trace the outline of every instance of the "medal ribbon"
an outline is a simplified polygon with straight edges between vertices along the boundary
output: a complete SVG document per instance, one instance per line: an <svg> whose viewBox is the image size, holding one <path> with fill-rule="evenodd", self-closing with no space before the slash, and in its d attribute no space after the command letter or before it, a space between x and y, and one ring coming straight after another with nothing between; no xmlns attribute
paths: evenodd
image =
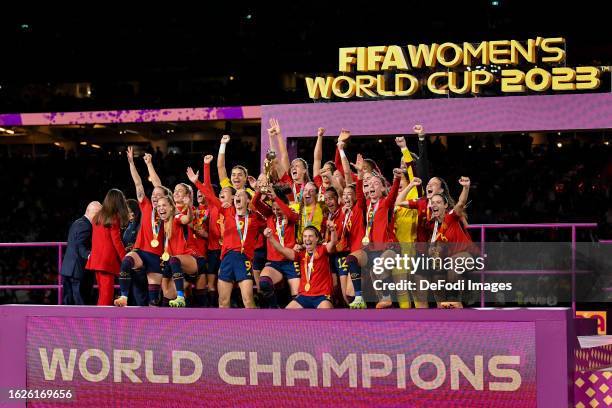
<svg viewBox="0 0 612 408"><path fill-rule="evenodd" d="M372 209L372 205L371 201L368 206L367 219L367 224L365 236L369 238L371 229L373 224L375 214L376 214L380 201L380 200L376 202L376 203L373 210ZM371 213L369 212L372 211Z"/></svg>
<svg viewBox="0 0 612 408"><path fill-rule="evenodd" d="M169 241L167 235L164 240L164 253L168 253L169 255L168 247Z"/></svg>
<svg viewBox="0 0 612 408"><path fill-rule="evenodd" d="M299 198L296 191L295 182L293 182L292 185L292 189L294 198L296 202L301 202L303 193L304 183L301 184L300 192L299 193Z"/></svg>
<svg viewBox="0 0 612 408"><path fill-rule="evenodd" d="M352 207L345 215L345 217L343 223L342 229L339 239L338 237L340 243L341 242L345 235L346 228L349 220L352 214Z"/></svg>
<svg viewBox="0 0 612 408"><path fill-rule="evenodd" d="M286 222L286 220L281 217L277 217L276 220L276 230L281 246L284 246L284 237ZM279 220L281 220L280 224Z"/></svg>
<svg viewBox="0 0 612 408"><path fill-rule="evenodd" d="M438 227L439 225L438 220L435 220L434 228L432 233L431 242L436 242L438 233Z"/></svg>
<svg viewBox="0 0 612 408"><path fill-rule="evenodd" d="M311 207L311 212L308 218L308 221L305 220L305 210L303 215L302 213L302 224L304 227L312 225L312 222L316 208L316 201Z"/></svg>
<svg viewBox="0 0 612 408"><path fill-rule="evenodd" d="M248 234L248 229L249 217L248 210L246 214L244 217L245 221L244 220L244 231L241 227L240 228L239 217L237 213L236 212L235 218L235 222L236 226L239 236L241 244L241 251L245 250L244 249L244 243L246 239Z"/></svg>
<svg viewBox="0 0 612 408"><path fill-rule="evenodd" d="M314 264L315 252L311 255L306 252L304 260L305 267L306 271L306 276L308 286L310 284L310 280L313 269Z"/></svg>
<svg viewBox="0 0 612 408"><path fill-rule="evenodd" d="M340 208L339 208L333 213L330 212L328 215L328 220L333 221L334 221L338 214L340 210ZM330 231L328 230L326 230L325 236L325 240L328 241L329 241L330 237Z"/></svg>
<svg viewBox="0 0 612 408"><path fill-rule="evenodd" d="M161 224L160 220L156 217L156 213L155 209L152 209L151 217L151 221L153 238L156 239L158 235L160 230Z"/></svg>

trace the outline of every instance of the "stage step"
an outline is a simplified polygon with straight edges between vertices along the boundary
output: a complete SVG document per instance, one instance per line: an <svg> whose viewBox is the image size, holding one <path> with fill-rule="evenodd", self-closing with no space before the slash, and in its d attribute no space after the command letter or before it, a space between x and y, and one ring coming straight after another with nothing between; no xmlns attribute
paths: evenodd
<svg viewBox="0 0 612 408"><path fill-rule="evenodd" d="M597 336L578 336L578 347L575 351L575 372L586 371L592 371L601 369L612 366L612 336L606 336L601 335Z"/></svg>

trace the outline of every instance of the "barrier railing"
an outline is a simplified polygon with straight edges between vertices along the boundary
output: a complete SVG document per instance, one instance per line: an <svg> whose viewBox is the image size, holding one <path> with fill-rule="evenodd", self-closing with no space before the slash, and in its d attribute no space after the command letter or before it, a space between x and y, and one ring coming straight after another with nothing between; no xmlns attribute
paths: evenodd
<svg viewBox="0 0 612 408"><path fill-rule="evenodd" d="M4 289L13 290L25 289L26 290L39 290L58 289L58 305L61 305L63 296L62 283L61 268L63 257L63 248L68 244L65 242L30 242L28 243L0 243L0 248L14 248L37 247L57 247L57 261L58 285L0 285L0 290Z"/></svg>
<svg viewBox="0 0 612 408"><path fill-rule="evenodd" d="M486 252L486 230L497 229L571 229L571 284L572 292L571 296L572 304L572 309L575 315L576 307L576 298L575 294L576 280L576 232L578 228L597 228L597 223L542 223L538 224L479 224L469 225L467 229L480 230L480 239L481 253L483 257ZM484 291L481 291L481 307L485 307L485 296ZM482 269L481 274L481 283L484 283L486 271ZM541 271L540 272L545 273L548 271Z"/></svg>
<svg viewBox="0 0 612 408"><path fill-rule="evenodd" d="M576 231L580 228L597 228L597 223L544 223L540 224L476 224L467 226L471 230L480 230L480 243L481 255L486 253L486 230L509 229L571 229L571 246L572 254L571 269L569 272L572 276L572 308L575 313L576 307L575 290L576 276L577 272L582 274L582 271L576 271ZM57 259L58 281L57 285L0 285L0 290L37 290L58 289L58 304L62 305L62 278L60 273L62 262L63 249L66 245L66 242L32 242L30 243L0 243L0 248L39 247L57 247L58 258ZM556 273L567 274L567 271L544 271L530 272L545 274ZM484 307L485 303L484 290L481 293L481 307ZM487 273L484 269L481 273L481 283L484 283L485 275ZM516 272L526 272L524 271L513 271Z"/></svg>

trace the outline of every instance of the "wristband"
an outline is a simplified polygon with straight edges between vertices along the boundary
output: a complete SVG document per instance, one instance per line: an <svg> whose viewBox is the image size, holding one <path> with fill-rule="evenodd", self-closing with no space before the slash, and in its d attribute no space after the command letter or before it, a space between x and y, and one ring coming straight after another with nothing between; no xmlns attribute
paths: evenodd
<svg viewBox="0 0 612 408"><path fill-rule="evenodd" d="M342 158L346 158L346 154L344 150L343 149L339 149L339 153L341 157Z"/></svg>
<svg viewBox="0 0 612 408"><path fill-rule="evenodd" d="M227 145L222 143L219 148L219 154L225 154L226 146Z"/></svg>

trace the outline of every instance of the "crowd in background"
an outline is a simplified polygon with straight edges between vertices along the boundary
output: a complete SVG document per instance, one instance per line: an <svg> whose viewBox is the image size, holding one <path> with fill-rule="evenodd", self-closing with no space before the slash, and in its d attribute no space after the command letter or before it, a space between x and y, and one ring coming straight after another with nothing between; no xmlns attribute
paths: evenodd
<svg viewBox="0 0 612 408"><path fill-rule="evenodd" d="M612 209L610 193L612 174L612 148L594 137L578 139L560 146L552 134L546 144L533 146L530 136L507 135L502 137L449 138L446 146L435 136L430 138L429 161L436 174L448 179L452 195L458 195L460 186L451 178L458 174L469 175L473 180L471 196L472 202L467 209L470 224L489 223L588 222L598 222L598 229L580 231L579 240L612 239ZM125 191L128 198L135 196L125 155L100 151L95 156L57 150L49 155L34 158L27 154L0 152L0 180L5 187L4 200L0 200L0 242L64 241L71 222L82 214L89 200L102 200L107 189L115 187ZM35 248L0 249L0 284L53 284L57 282L57 249ZM164 184L170 186L185 180L184 171L186 163L198 169L202 162L202 155L216 151L217 144L211 142L210 150L196 154L154 153L155 165ZM382 143L377 139L367 138L359 141L353 140L347 148L350 158L358 151L367 152L369 157L377 161L383 173L391 180L391 170L399 165L384 158L397 156L394 143ZM562 241L570 239L567 231L549 229L538 232L515 230L486 233L488 240L511 241ZM0 303L56 303L57 291L0 291ZM235 142L227 164L253 163L258 154L256 147ZM315 138L302 140L298 146L298 157L311 157ZM333 159L334 138L325 140L324 159ZM416 152L416 141L409 138L409 148ZM474 241L480 240L478 234L473 234ZM254 173L259 169L248 169Z"/></svg>

